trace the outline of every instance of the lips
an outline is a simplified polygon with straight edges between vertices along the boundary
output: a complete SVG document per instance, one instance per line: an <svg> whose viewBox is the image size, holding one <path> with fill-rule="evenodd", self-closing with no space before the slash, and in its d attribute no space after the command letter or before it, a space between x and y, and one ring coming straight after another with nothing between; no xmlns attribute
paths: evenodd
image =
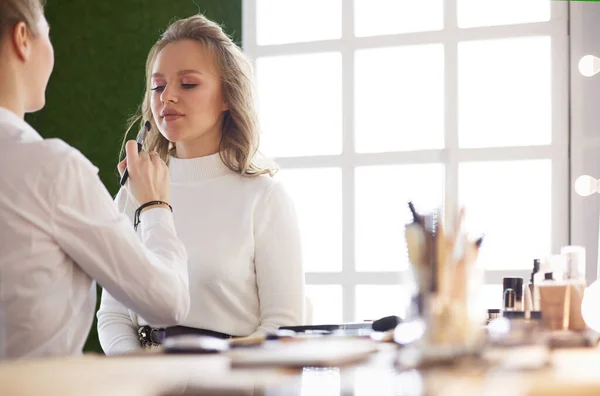
<svg viewBox="0 0 600 396"><path fill-rule="evenodd" d="M172 109L163 109L165 110L161 111L160 115L163 119L163 120L167 122L174 121L183 117L185 115L181 113Z"/></svg>
<svg viewBox="0 0 600 396"><path fill-rule="evenodd" d="M183 115L179 114L167 114L163 116L163 120L167 122L169 122L177 120L184 117Z"/></svg>

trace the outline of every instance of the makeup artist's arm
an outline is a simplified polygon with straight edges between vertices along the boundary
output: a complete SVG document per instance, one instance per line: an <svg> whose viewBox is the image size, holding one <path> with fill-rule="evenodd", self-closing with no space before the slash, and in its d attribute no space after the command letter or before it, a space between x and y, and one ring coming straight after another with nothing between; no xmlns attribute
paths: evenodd
<svg viewBox="0 0 600 396"><path fill-rule="evenodd" d="M280 183L276 182L269 187L257 205L254 215L255 229L255 267L260 306L261 323L253 335L275 331L281 326L299 325L303 324L304 289L304 276L301 251L300 235L294 206L292 201Z"/></svg>
<svg viewBox="0 0 600 396"><path fill-rule="evenodd" d="M138 326L133 322L129 309L109 294L106 290L102 290L100 307L97 313L97 329L99 341L102 348L106 355L111 355L127 353L141 348L138 336ZM130 224L133 224L134 214L136 209L136 205L130 198L125 188L121 188L114 200L120 213L124 214L129 217Z"/></svg>
<svg viewBox="0 0 600 396"><path fill-rule="evenodd" d="M108 192L98 177L96 168L78 151L71 151L62 162L62 169L54 192L52 220L53 234L63 250L92 278L116 299L148 320L167 325L177 324L188 314L190 302L187 267L187 253L181 241L177 238L171 212L164 207L151 207L141 213L139 226L142 242L138 238L129 219L118 211ZM130 168L130 183L134 178L134 173Z"/></svg>

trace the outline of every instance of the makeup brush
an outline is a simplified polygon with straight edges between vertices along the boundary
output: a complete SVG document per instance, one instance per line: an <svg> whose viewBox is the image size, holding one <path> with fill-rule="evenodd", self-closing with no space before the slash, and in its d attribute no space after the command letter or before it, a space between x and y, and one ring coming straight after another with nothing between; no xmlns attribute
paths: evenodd
<svg viewBox="0 0 600 396"><path fill-rule="evenodd" d="M141 152L146 134L150 131L151 127L151 122L147 121L146 120L145 127L142 131L138 137L137 142L138 152ZM126 168L120 181L120 186L124 186L129 176L128 169Z"/></svg>
<svg viewBox="0 0 600 396"><path fill-rule="evenodd" d="M413 222L416 223L417 223L423 226L424 224L424 220L423 216L419 215L416 210L411 200L410 202L409 200L408 205L413 217Z"/></svg>

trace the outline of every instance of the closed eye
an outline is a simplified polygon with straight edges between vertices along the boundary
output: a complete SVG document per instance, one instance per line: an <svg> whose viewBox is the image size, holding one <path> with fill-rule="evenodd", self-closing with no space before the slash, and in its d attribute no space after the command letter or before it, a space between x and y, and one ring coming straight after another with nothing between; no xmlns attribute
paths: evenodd
<svg viewBox="0 0 600 396"><path fill-rule="evenodd" d="M199 85L197 84L181 84L181 87L184 89L192 89ZM152 91L161 92L163 92L166 86L162 85L161 86L157 86L153 88L151 88Z"/></svg>

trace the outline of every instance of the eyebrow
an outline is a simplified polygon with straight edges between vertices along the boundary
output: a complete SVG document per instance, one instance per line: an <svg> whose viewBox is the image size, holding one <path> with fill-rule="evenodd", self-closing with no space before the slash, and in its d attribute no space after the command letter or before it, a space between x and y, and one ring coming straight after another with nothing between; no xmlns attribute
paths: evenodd
<svg viewBox="0 0 600 396"><path fill-rule="evenodd" d="M198 74L202 75L203 73L197 70L191 69L186 69L178 72L177 73L178 76L189 74ZM165 76L161 73L153 73L152 75L153 79L155 77L163 77Z"/></svg>

